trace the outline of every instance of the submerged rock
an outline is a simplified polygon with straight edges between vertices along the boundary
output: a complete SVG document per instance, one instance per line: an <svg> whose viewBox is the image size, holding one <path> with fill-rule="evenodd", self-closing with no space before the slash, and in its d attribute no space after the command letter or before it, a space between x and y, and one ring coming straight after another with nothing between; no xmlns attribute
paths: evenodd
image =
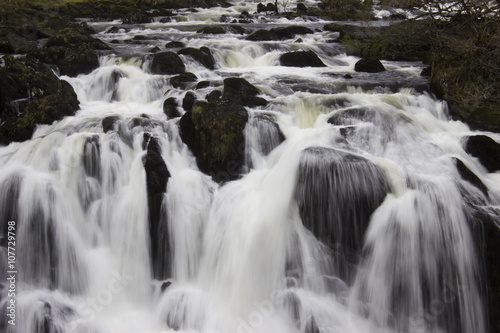
<svg viewBox="0 0 500 333"><path fill-rule="evenodd" d="M36 59L29 56L24 64L9 56L5 58L6 65L4 69L0 69L0 79L3 83L0 87L0 107L1 113L0 142L5 143L30 139L37 124L50 124L67 116L74 115L79 108L79 102L76 94L68 82L61 80L46 66ZM24 99L27 103L18 103L19 99Z"/></svg>
<svg viewBox="0 0 500 333"><path fill-rule="evenodd" d="M295 67L327 67L318 56L312 51L300 51L298 52L291 52L280 55L280 63L282 66Z"/></svg>
<svg viewBox="0 0 500 333"><path fill-rule="evenodd" d="M181 59L177 54L173 52L168 51L166 52L162 52L154 54L153 60L151 66L151 72L155 74L181 74L185 72L185 66Z"/></svg>
<svg viewBox="0 0 500 333"><path fill-rule="evenodd" d="M196 158L199 167L201 171L211 176L216 182L224 182L237 179L242 175L245 155L245 144L244 131L248 118L248 114L244 107L227 100L221 100L212 103L197 101L192 110L187 112L181 119L180 124L181 137L191 150Z"/></svg>
<svg viewBox="0 0 500 333"><path fill-rule="evenodd" d="M364 236L369 224L370 217L383 201L390 190L387 179L382 169L364 157L346 152L328 148L313 147L302 151L299 168L299 178L295 195L304 226L312 232L318 239L331 248L338 264L336 270L344 281L352 279L354 273L351 268L359 262Z"/></svg>
<svg viewBox="0 0 500 333"><path fill-rule="evenodd" d="M469 154L479 159L479 160L485 167L489 172L494 172L500 170L500 144L491 138L487 136L483 135L476 135L468 137L465 147L465 151Z"/></svg>
<svg viewBox="0 0 500 333"><path fill-rule="evenodd" d="M386 70L382 63L377 59L364 58L355 63L355 68L354 68L356 72L360 72L375 73L382 72Z"/></svg>
<svg viewBox="0 0 500 333"><path fill-rule="evenodd" d="M82 26L73 25L72 27L60 31L56 34L48 39L45 45L37 55L43 62L56 65L60 71L62 75L75 76L79 74L86 74L99 67L99 62L96 50L110 50L109 46L100 40L90 36L89 31Z"/></svg>

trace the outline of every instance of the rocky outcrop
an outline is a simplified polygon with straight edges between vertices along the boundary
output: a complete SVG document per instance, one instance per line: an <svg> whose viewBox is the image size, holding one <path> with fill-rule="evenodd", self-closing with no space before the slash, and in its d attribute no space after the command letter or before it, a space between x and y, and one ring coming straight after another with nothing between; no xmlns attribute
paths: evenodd
<svg viewBox="0 0 500 333"><path fill-rule="evenodd" d="M240 178L243 171L245 152L245 146L244 131L248 118L248 114L244 107L227 100L221 100L212 103L197 101L192 110L187 112L180 120L180 130L182 139L191 150L196 158L197 163L201 171L211 176L216 182L224 182Z"/></svg>
<svg viewBox="0 0 500 333"><path fill-rule="evenodd" d="M465 145L465 151L469 154L479 159L482 165L490 172L495 172L500 170L500 144L495 141L491 138L487 136L483 135L475 135L468 138Z"/></svg>
<svg viewBox="0 0 500 333"><path fill-rule="evenodd" d="M209 102L215 102L221 98L222 96L222 91L220 90L213 90L213 91L208 94L207 93L206 100Z"/></svg>
<svg viewBox="0 0 500 333"><path fill-rule="evenodd" d="M163 110L169 120L170 119L180 117L183 115L178 111L177 106L178 108L178 103L176 99L173 97L169 97L171 98L166 99L163 105Z"/></svg>
<svg viewBox="0 0 500 333"><path fill-rule="evenodd" d="M186 45L182 42L176 41L170 41L172 42L168 42L165 46L165 48L169 49L172 48L184 48L185 46Z"/></svg>
<svg viewBox="0 0 500 333"><path fill-rule="evenodd" d="M76 93L68 82L59 79L49 68L33 57L29 56L24 64L8 55L5 59L5 68L0 68L0 109L1 113L0 138L0 143L8 143L14 141L23 141L31 138L37 124L50 124L67 116L74 115L79 108L79 104Z"/></svg>
<svg viewBox="0 0 500 333"><path fill-rule="evenodd" d="M240 78L228 78L224 80L224 86L222 98L230 101L236 104L240 104L244 106L266 106L267 102L266 100L257 96L261 91L244 79Z"/></svg>
<svg viewBox="0 0 500 333"><path fill-rule="evenodd" d="M40 51L38 56L43 62L56 65L59 69L62 75L75 76L79 74L86 74L99 67L99 62L96 50L110 50L109 46L100 40L92 37L84 26L74 25L71 27L60 31L56 34L48 39L45 45Z"/></svg>
<svg viewBox="0 0 500 333"><path fill-rule="evenodd" d="M355 71L358 72L376 73L385 71L386 70L382 63L378 59L364 58L355 63Z"/></svg>
<svg viewBox="0 0 500 333"><path fill-rule="evenodd" d="M480 180L480 178L465 165L462 160L461 160L457 158L453 158L454 161L461 178L465 180L476 187L477 188L487 197L488 197L488 190L484 183Z"/></svg>
<svg viewBox="0 0 500 333"><path fill-rule="evenodd" d="M162 52L154 54L153 60L151 66L151 72L155 74L181 74L185 72L185 66L181 58L177 54L173 52L168 51L166 52Z"/></svg>
<svg viewBox="0 0 500 333"><path fill-rule="evenodd" d="M282 66L295 67L327 67L318 56L312 51L300 51L298 52L289 52L281 55L279 60Z"/></svg>
<svg viewBox="0 0 500 333"><path fill-rule="evenodd" d="M192 48L185 48L178 51L178 54L183 55L187 55L191 57L198 62L207 68L212 70L215 69L215 58L214 58L210 49L206 47L201 47L200 49Z"/></svg>

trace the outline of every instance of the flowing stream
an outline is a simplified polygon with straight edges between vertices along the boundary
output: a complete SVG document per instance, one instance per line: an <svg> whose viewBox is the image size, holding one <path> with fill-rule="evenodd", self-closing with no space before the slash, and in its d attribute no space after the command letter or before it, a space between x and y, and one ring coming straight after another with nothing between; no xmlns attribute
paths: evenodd
<svg viewBox="0 0 500 333"><path fill-rule="evenodd" d="M341 45L332 42L339 34L319 31L284 41L252 42L237 34L210 35L195 32L201 27L219 23L220 16L237 17L244 10L254 13L258 2L235 2L234 7L187 11L171 22L126 26L112 33L107 30L120 22L90 22L100 38L115 47L115 53L101 55L101 66L90 74L63 78L74 87L82 106L76 115L47 126L39 126L31 140L0 148L0 214L5 231L7 220L17 222L17 325L13 327L0 318L0 327L8 332L45 333L205 332L210 333L345 333L392 332L479 333L488 332L486 296L480 214L491 215L497 222L500 202L500 174L490 173L463 149L464 139L474 133L462 122L451 121L445 104L426 92L421 63L383 62L388 71L375 74L354 72L357 57L347 56ZM251 116L245 130L246 173L241 179L220 185L199 170L194 156L179 136L178 118L168 119L161 108L168 97L181 101L189 89L202 101L213 89L222 89L224 78L242 77L257 87L270 103L265 107L246 107ZM211 86L195 90L196 82L186 89L172 87L169 75L151 75L151 47L163 49L169 41L181 41L189 47L210 47L217 63L212 71L187 56L182 56L186 69ZM170 176L160 207L164 234L150 234L144 143L146 133L157 140ZM328 67L300 68L279 66L279 55L295 50L313 50ZM240 26L250 30L296 24L319 29L326 22L274 18L262 14L262 18ZM478 176L486 188L480 189L461 177L456 166L457 159ZM150 251L152 237L162 253L160 268L164 278L156 278ZM117 116L113 130L103 131L102 119ZM5 282L6 262L2 255L0 278ZM7 307L7 288L2 289L1 307ZM141 44L122 43L140 35ZM499 142L498 134L486 133Z"/></svg>

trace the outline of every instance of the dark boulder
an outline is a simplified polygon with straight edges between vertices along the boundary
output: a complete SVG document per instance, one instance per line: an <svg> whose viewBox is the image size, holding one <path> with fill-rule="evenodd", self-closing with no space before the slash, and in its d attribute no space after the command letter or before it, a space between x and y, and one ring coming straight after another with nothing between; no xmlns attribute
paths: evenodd
<svg viewBox="0 0 500 333"><path fill-rule="evenodd" d="M226 100L220 100L214 103L210 103L199 101L194 105L193 109L185 114L180 121L181 138L191 150L196 158L199 167L201 171L211 176L216 182L223 182L237 179L242 175L245 156L245 144L244 131L248 118L248 114L244 107Z"/></svg>
<svg viewBox="0 0 500 333"><path fill-rule="evenodd" d="M117 116L107 116L109 117L105 117L102 121L102 126L104 134L105 133L116 130L116 124L119 120L120 118Z"/></svg>
<svg viewBox="0 0 500 333"><path fill-rule="evenodd" d="M166 52L162 52L154 54L153 60L151 66L151 72L155 74L181 74L185 72L185 66L181 58L177 54L173 52L168 51Z"/></svg>
<svg viewBox="0 0 500 333"><path fill-rule="evenodd" d="M386 70L382 63L377 59L364 58L355 63L355 71L358 72L376 73L385 71Z"/></svg>
<svg viewBox="0 0 500 333"><path fill-rule="evenodd" d="M92 37L84 27L72 26L72 27L62 30L48 39L45 45L40 51L38 56L43 62L56 65L63 75L75 76L79 74L86 74L99 67L99 62L96 50L110 50L109 46L100 40Z"/></svg>
<svg viewBox="0 0 500 333"><path fill-rule="evenodd" d="M171 98L166 99L163 105L163 110L165 114L166 114L168 119L172 119L174 118L181 117L182 115L178 110L178 104L177 100L173 97L169 97Z"/></svg>
<svg viewBox="0 0 500 333"><path fill-rule="evenodd" d="M314 31L306 27L302 26L288 26L286 27L274 28L270 30L273 32L277 35L279 39L283 40L284 39L292 39L297 35L301 35L310 34L314 33Z"/></svg>
<svg viewBox="0 0 500 333"><path fill-rule="evenodd" d="M197 89L201 89L206 88L210 86L210 81L201 81L197 83L196 88Z"/></svg>
<svg viewBox="0 0 500 333"><path fill-rule="evenodd" d="M262 29L260 29L246 37L246 40L253 41L269 41L276 40L278 39L277 35L273 32L268 30Z"/></svg>
<svg viewBox="0 0 500 333"><path fill-rule="evenodd" d="M8 39L0 39L0 53L7 54L11 54L15 53L15 49L14 48Z"/></svg>
<svg viewBox="0 0 500 333"><path fill-rule="evenodd" d="M296 9L297 12L303 14L307 13L308 12L308 8L306 7L304 3L298 3Z"/></svg>
<svg viewBox="0 0 500 333"><path fill-rule="evenodd" d="M122 17L122 23L125 24L140 24L151 23L152 19L147 12L140 10L133 10L128 13Z"/></svg>
<svg viewBox="0 0 500 333"><path fill-rule="evenodd" d="M267 7L264 4L260 3L257 6L257 11L258 13L265 12L267 11Z"/></svg>
<svg viewBox="0 0 500 333"><path fill-rule="evenodd" d="M79 108L79 104L76 93L68 82L61 80L45 65L30 55L24 64L16 60L11 56L5 56L5 69L0 70L0 79L2 83L0 90L1 113L0 138L1 143L8 143L14 141L22 141L30 139L37 124L50 124L67 116L74 115ZM16 103L21 97L26 102L21 104Z"/></svg>
<svg viewBox="0 0 500 333"><path fill-rule="evenodd" d="M184 95L182 106L185 111L191 111L194 105L197 100L197 97L195 93L191 91L189 91Z"/></svg>
<svg viewBox="0 0 500 333"><path fill-rule="evenodd" d="M255 41L263 41L282 40L295 38L296 35L310 34L314 32L310 29L302 26L290 26L284 27L274 28L270 30L261 29L247 36L246 40Z"/></svg>
<svg viewBox="0 0 500 333"><path fill-rule="evenodd" d="M272 12L277 12L278 10L275 4L271 3L267 3L266 7L267 11Z"/></svg>
<svg viewBox="0 0 500 333"><path fill-rule="evenodd" d="M240 15L239 18L245 19L250 18L251 18L251 14L247 11L243 11Z"/></svg>
<svg viewBox="0 0 500 333"><path fill-rule="evenodd" d="M353 268L359 261L366 231L369 224L370 217L383 201L390 190L389 184L382 169L364 157L346 152L328 148L313 147L302 151L299 167L299 178L296 189L295 195L299 208L300 215L305 227L311 231L317 238L332 249L338 257L336 271L345 282L352 281L355 272Z"/></svg>
<svg viewBox="0 0 500 333"><path fill-rule="evenodd" d="M469 154L479 159L482 165L490 172L494 172L500 170L500 144L491 138L487 136L483 135L475 135L468 138L465 145L465 151Z"/></svg>
<svg viewBox="0 0 500 333"><path fill-rule="evenodd" d="M220 90L215 90L206 95L206 100L209 102L215 102L220 99L222 95L222 91Z"/></svg>
<svg viewBox="0 0 500 333"><path fill-rule="evenodd" d="M168 42L165 46L165 48L181 48L185 47L185 44L183 42L175 41L170 41L172 42Z"/></svg>
<svg viewBox="0 0 500 333"><path fill-rule="evenodd" d="M190 72L187 72L171 78L170 83L173 87L178 88L184 88L188 85L187 84L192 82L196 82L198 78L197 77L196 75Z"/></svg>
<svg viewBox="0 0 500 333"><path fill-rule="evenodd" d="M185 48L178 51L178 54L185 55L187 55L191 57L198 62L207 68L212 70L215 69L215 58L214 58L210 49L206 47L201 47L200 49L192 48Z"/></svg>
<svg viewBox="0 0 500 333"><path fill-rule="evenodd" d="M170 268L169 260L170 259L167 222L162 211L163 196L166 191L168 179L170 178L170 173L162 156L162 150L158 139L144 132L143 148L147 151L143 161L146 174L147 195L148 199L149 217L150 244L151 250L153 274L155 279L162 280L170 276Z"/></svg>
<svg viewBox="0 0 500 333"><path fill-rule="evenodd" d="M243 78L228 78L224 80L224 85L222 98L230 101L234 103L240 104L246 106L266 106L267 102L266 100L257 96L261 91Z"/></svg>
<svg viewBox="0 0 500 333"><path fill-rule="evenodd" d="M206 26L198 30L197 33L212 34L224 34L227 32L225 28L223 26L215 25L209 25L211 26Z"/></svg>
<svg viewBox="0 0 500 333"><path fill-rule="evenodd" d="M282 66L295 67L327 67L316 54L312 51L299 51L297 52L291 52L280 55L280 63Z"/></svg>
<svg viewBox="0 0 500 333"><path fill-rule="evenodd" d="M463 161L457 158L453 158L455 162L458 171L461 177L476 187L483 192L483 193L487 198L488 194L488 190L484 183L483 183L477 175L468 168L467 167L463 162Z"/></svg>

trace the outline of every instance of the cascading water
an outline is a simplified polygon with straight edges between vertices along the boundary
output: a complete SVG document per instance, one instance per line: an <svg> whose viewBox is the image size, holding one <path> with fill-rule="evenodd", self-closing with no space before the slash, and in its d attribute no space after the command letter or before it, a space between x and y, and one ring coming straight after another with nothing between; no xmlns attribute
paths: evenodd
<svg viewBox="0 0 500 333"><path fill-rule="evenodd" d="M222 14L231 16L243 10L255 11L256 3L239 3L231 8L200 9L198 13L185 13L186 21L142 25L112 33L105 32L113 23L90 23L102 31L96 35L105 41L130 39L136 33L147 37L146 45L114 45L124 56L102 56L100 67L90 74L64 78L73 86L81 103L81 111L49 126L39 126L31 140L0 148L0 212L4 255L8 221L15 221L17 228L18 326L9 325L5 317L0 318L1 331L26 333L99 332L257 332L336 333L373 332L484 333L488 331L481 229L483 221L477 219L479 212L498 222L500 179L463 150L463 138L474 133L463 123L448 120L446 105L424 92L419 92L421 63L386 62L387 72L379 74L354 73L355 58L343 54L340 47L329 42L333 33L321 32L279 42L250 42L238 34L206 35L194 32L202 24L215 23ZM167 119L161 108L167 98L183 99L187 91L171 84L172 75L151 75L151 58L144 50L175 40L197 48L205 46L213 50L216 70L207 69L189 56L181 55L187 70L210 85L196 89L196 83L187 86L201 100L213 90L222 88L225 77L243 77L261 90L261 96L270 101L267 107L247 107L250 116L245 129L244 175L237 180L221 184L199 171L195 157L181 139L177 118ZM282 52L313 49L328 66L320 68L295 68L278 65ZM458 160L484 184L480 189L462 178L456 166ZM296 24L316 26L321 23L278 19L267 24ZM2 283L6 282L7 263L2 255L0 262ZM0 294L1 309L8 307L7 288ZM500 135L485 133L499 142ZM253 23L252 29L268 27Z"/></svg>

